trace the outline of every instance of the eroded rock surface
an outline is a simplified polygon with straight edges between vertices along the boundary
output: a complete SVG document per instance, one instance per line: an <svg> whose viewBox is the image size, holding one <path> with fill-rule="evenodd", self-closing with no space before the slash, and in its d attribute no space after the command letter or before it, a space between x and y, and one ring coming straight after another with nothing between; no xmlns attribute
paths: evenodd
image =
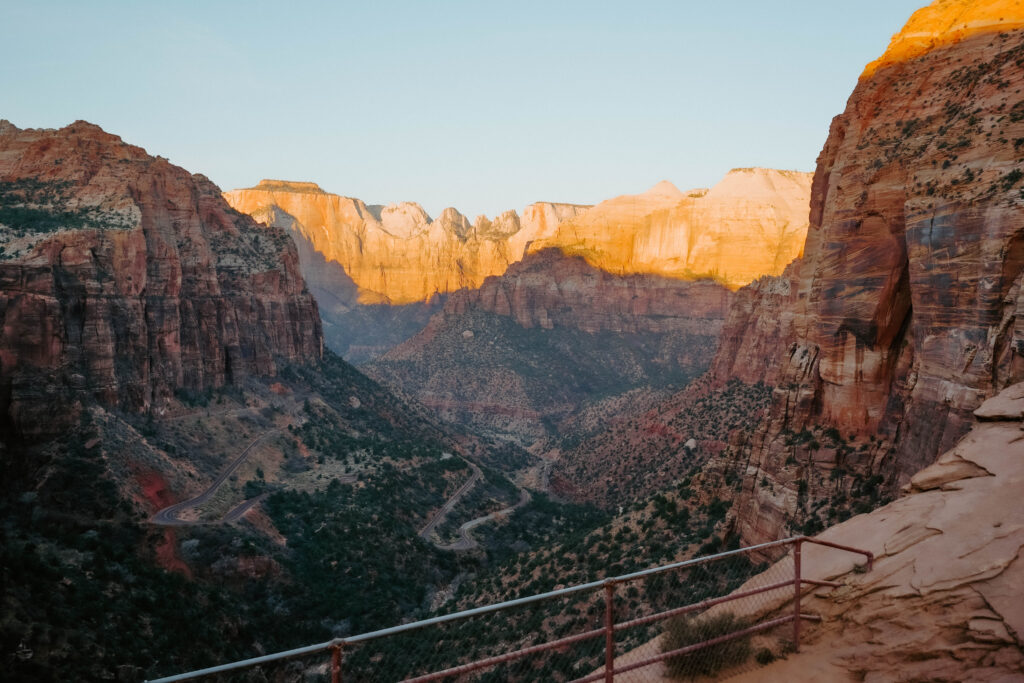
<svg viewBox="0 0 1024 683"><path fill-rule="evenodd" d="M0 326L0 403L8 428L27 434L51 433L74 414L64 408L80 393L133 411L158 407L178 388L199 391L238 381L248 375L274 375L281 360L307 361L319 358L322 351L321 325L315 300L305 288L293 242L280 230L265 228L227 206L217 188L203 176L191 174L83 121L58 130L20 129L5 121L0 122Z"/></svg>
<svg viewBox="0 0 1024 683"><path fill-rule="evenodd" d="M840 582L840 588L804 586L800 611L821 616L822 622L803 621L800 652L763 667L747 661L743 673L728 672L729 680L752 681L1015 681L1024 679L1024 565L1024 510L1018 501L1024 486L1024 442L1020 422L979 423L954 449L914 476L913 489L897 501L828 529L818 538L874 553L874 566L864 572L865 557L809 543L802 544L802 577ZM793 593L788 588L720 604L709 613L729 612L758 621L791 614ZM793 558L791 553L735 590L739 592L793 578ZM659 652L657 639L617 659L618 666ZM664 672L660 664L637 670L637 680L660 680ZM779 639L769 638L757 642L780 654ZM790 638L790 626L784 626L777 637Z"/></svg>
<svg viewBox="0 0 1024 683"><path fill-rule="evenodd" d="M837 480L847 488L867 482L891 494L958 441L975 420L974 412L987 397L1024 378L1024 319L1020 316L1024 270L1024 32L1024 3L942 0L914 15L883 58L866 70L842 114L835 119L818 163L811 196L811 221L804 254L791 278L740 293L738 300L751 310L745 332L738 311L714 367L727 374L766 379L777 387L768 419L751 442L732 456L747 472L737 504L740 530L749 543L769 539L803 528L812 504L833 495ZM800 486L808 491L800 505L780 508L780 502L793 501ZM788 296L775 291L789 284Z"/></svg>
<svg viewBox="0 0 1024 683"><path fill-rule="evenodd" d="M642 387L682 383L702 373L711 359L732 294L728 289L707 279L693 282L647 275L616 276L553 249L529 255L501 276L489 277L479 289L456 291L420 333L364 368L370 375L413 396L448 419L526 445L563 431L555 426L586 403Z"/></svg>
<svg viewBox="0 0 1024 683"><path fill-rule="evenodd" d="M436 294L479 287L487 276L499 275L526 254L553 248L584 257L590 265L615 274L651 274L691 280L712 275L733 289L766 274L777 275L801 250L807 228L807 209L811 174L767 169L736 169L710 190L681 191L665 180L643 194L618 196L594 207L544 202L529 205L521 215L509 210L491 220L482 215L472 222L452 207L432 221L417 203L404 203L386 207L367 206L359 200L326 193L314 184L265 180L255 187L224 193L231 205L266 222L274 209L294 218L293 232L311 244L328 262L337 262L354 282L360 302L412 303L425 301Z"/></svg>
<svg viewBox="0 0 1024 683"><path fill-rule="evenodd" d="M807 210L811 179L808 173L758 168L734 169L709 190L680 191L664 180L644 194L620 196L600 203L592 209L560 224L551 237L533 240L528 249L534 251L555 247L566 253L582 256L593 266L612 273L627 274L647 273L676 278L712 277L734 289L765 275L778 275L802 250L808 226Z"/></svg>
<svg viewBox="0 0 1024 683"><path fill-rule="evenodd" d="M1019 557L1024 546L1024 509L1018 503L1024 484L1024 441L1019 423L979 423L955 449L914 476L913 493L871 513L855 517L823 533L821 538L875 552L877 558L872 572L847 574L851 559L842 552L806 545L803 568L810 578L841 580L842 589L819 589L803 601L805 611L822 614L824 623L807 627L801 653L736 680L817 681L808 662L824 663L854 680L1010 681L1024 678L1024 565ZM791 570L791 559L785 559L772 571L781 574ZM763 575L750 583L767 580Z"/></svg>
<svg viewBox="0 0 1024 683"><path fill-rule="evenodd" d="M232 206L264 222L280 224L285 216L291 219L288 225L298 240L306 242L330 265L341 266L344 277L324 272L312 278L322 289L335 291L348 303L400 305L427 301L435 295L479 286L487 276L499 274L522 257L526 242L550 234L559 222L588 210L588 206L540 202L525 208L522 217L512 210L491 219L481 216L472 223L454 208L447 208L433 221L418 204L406 202L386 207L368 206L361 200L327 193L313 183L263 180L255 187L227 192L224 196Z"/></svg>

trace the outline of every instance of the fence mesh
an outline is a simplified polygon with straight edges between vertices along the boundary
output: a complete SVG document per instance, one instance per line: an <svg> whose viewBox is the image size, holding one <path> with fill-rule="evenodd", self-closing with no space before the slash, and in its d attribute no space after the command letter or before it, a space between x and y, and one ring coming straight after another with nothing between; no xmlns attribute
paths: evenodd
<svg viewBox="0 0 1024 683"><path fill-rule="evenodd" d="M605 658L613 657L613 680L622 683L656 680L716 680L748 671L785 656L794 648L795 564L791 547L788 556L767 569L744 551L652 574L614 579L601 585L528 603L343 645L340 676L332 680L331 651L261 665L203 680L251 682L316 681L374 682L425 680L454 682L605 681ZM804 630L811 623L801 619Z"/></svg>

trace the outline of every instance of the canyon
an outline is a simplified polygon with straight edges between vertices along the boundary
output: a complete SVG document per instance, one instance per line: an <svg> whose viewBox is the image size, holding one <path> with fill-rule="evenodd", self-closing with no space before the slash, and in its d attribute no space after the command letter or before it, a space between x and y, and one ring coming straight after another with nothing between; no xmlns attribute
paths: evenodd
<svg viewBox="0 0 1024 683"><path fill-rule="evenodd" d="M749 675L790 680L1012 680L1024 671L1020 591L1024 524L1019 509L1024 374L1024 1L937 0L913 15L882 56L865 68L843 112L834 119L814 173L735 168L712 188L681 191L669 182L590 206L544 202L473 222L451 207L433 220L418 204L369 205L304 182L271 180L230 192L81 120L58 130L22 129L0 120L0 475L1 654L15 681L67 676L132 680L349 635L782 537L805 534L874 551L875 568L853 573L812 549L804 557L805 576L843 582L810 590L804 605L824 619L807 629L804 649ZM598 595L491 630L469 622L446 635L453 648L413 637L402 648L346 651L347 675L402 679L422 672L444 648L456 664L591 628L603 605ZM740 562L725 576L692 571L683 578L697 599L788 578L791 565ZM568 680L600 667L599 657L565 648L543 654L527 675ZM620 617L633 619L686 596L665 584L648 594L623 594ZM759 619L793 607L759 593L746 616ZM296 660L275 674L283 679L327 671ZM621 643L651 650L651 630ZM473 542L452 543L466 524L475 525Z"/></svg>
<svg viewBox="0 0 1024 683"><path fill-rule="evenodd" d="M682 192L665 180L642 194L620 196L592 206L541 202L530 205L521 214L508 210L491 220L481 215L472 223L454 208L446 209L433 221L418 204L407 202L384 207L325 192L315 183L263 180L256 187L225 192L228 203L263 223L286 229L297 243L302 271L321 307L327 344L353 362L365 363L416 334L452 291L479 289L487 277L498 276L529 254L555 249L585 259L590 266L617 275L652 275L683 280L711 278L733 290L765 274L778 274L801 251L806 232L811 174L750 168L732 170L715 187Z"/></svg>
<svg viewBox="0 0 1024 683"><path fill-rule="evenodd" d="M668 386L682 386L703 372L713 356L717 338L733 295L727 288L710 280L687 281L650 275L613 275L554 249L529 254L502 275L487 278L479 289L456 291L420 333L362 368L373 378L412 396L450 423L531 448L546 439L574 438L576 429L569 426L584 407L601 410L631 391L654 392Z"/></svg>

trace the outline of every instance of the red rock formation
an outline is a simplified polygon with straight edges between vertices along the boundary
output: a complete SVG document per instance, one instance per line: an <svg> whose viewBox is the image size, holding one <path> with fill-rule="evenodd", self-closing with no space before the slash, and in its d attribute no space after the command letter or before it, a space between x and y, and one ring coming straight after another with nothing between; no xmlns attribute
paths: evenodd
<svg viewBox="0 0 1024 683"><path fill-rule="evenodd" d="M748 384L764 383L775 386L781 367L776 358L779 348L788 347L796 337L793 326L794 314L799 298L799 276L800 260L795 260L780 276L764 276L737 291L722 330L718 350L709 373L714 385L721 386L733 378Z"/></svg>
<svg viewBox="0 0 1024 683"><path fill-rule="evenodd" d="M448 315L459 315L473 308L511 317L523 328L541 328L568 327L591 333L601 331L626 332L695 332L717 336L721 329L723 315L733 297L726 288L710 280L682 281L647 275L622 277L588 266L583 259L563 256L557 248L529 255L522 261L512 265L503 276L487 278L478 290L459 290L451 296L444 309Z"/></svg>
<svg viewBox="0 0 1024 683"><path fill-rule="evenodd" d="M741 304L756 309L747 297L768 295L765 319L749 316L756 330L732 330L715 365L740 376L762 377L765 332L777 328L779 350L767 362L778 365L776 396L769 420L743 457L750 464L738 511L741 530L749 542L779 535L790 521L796 496L773 493L774 486L757 486L766 477L793 493L799 481L810 482L811 499L828 495L821 475L836 470L883 475L892 489L956 442L972 424L971 412L985 397L1024 377L1024 321L1021 317L1024 250L1024 32L1024 3L940 0L916 15L885 56L864 73L843 114L836 118L819 160L812 191L810 227L796 292L781 310L774 293L756 290L740 296ZM832 428L841 443L800 452L790 435L809 428Z"/></svg>
<svg viewBox="0 0 1024 683"><path fill-rule="evenodd" d="M564 256L557 248L528 255L503 275L488 278L479 289L456 291L423 331L364 368L370 375L413 396L448 419L527 444L562 431L551 426L597 398L617 395L638 387L686 381L704 370L710 360L733 293L708 279L690 282L649 275L616 276L588 265L582 258Z"/></svg>
<svg viewBox="0 0 1024 683"><path fill-rule="evenodd" d="M178 388L200 390L238 381L248 375L274 375L279 360L309 360L322 353L321 327L315 303L299 272L295 247L282 231L264 228L226 205L218 189L203 176L193 175L88 123L78 122L60 130L20 130L4 120L0 124L0 230L4 238L0 262L0 406L14 428L28 434L51 431L57 425L48 417L56 405L78 392L130 410L156 408Z"/></svg>
<svg viewBox="0 0 1024 683"><path fill-rule="evenodd" d="M562 221L585 211L590 207L567 204L537 203L525 208L522 218L514 211L506 211L492 221L480 215L473 224L454 208L447 208L433 221L417 203L405 202L385 207L366 205L362 200L326 193L314 183L263 180L256 187L229 191L224 196L233 207L269 224L289 217L292 232L298 240L307 242L329 265L340 266L347 276L334 283L325 277L321 289L339 289L347 300L355 295L362 304L384 303L396 305L424 302L435 296L467 287L477 287L487 276L503 273L510 263L520 260L527 242L548 235Z"/></svg>

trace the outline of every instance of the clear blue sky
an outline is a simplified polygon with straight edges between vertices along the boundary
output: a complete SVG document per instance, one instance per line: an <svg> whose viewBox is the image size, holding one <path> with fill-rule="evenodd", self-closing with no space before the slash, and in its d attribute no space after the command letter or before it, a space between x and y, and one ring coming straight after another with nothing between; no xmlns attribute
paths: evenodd
<svg viewBox="0 0 1024 683"><path fill-rule="evenodd" d="M371 2L193 2L0 0L0 116L22 127L59 127L84 118L192 171L205 173L224 189L252 185L264 177L317 181L327 190L378 203L417 200L433 215L452 204L471 217L546 200L586 203L645 188L666 177L683 189L713 184L732 166L760 166L812 170L833 116L841 112L863 66L883 51L890 37L925 0L788 0L577 2L510 0Z"/></svg>

